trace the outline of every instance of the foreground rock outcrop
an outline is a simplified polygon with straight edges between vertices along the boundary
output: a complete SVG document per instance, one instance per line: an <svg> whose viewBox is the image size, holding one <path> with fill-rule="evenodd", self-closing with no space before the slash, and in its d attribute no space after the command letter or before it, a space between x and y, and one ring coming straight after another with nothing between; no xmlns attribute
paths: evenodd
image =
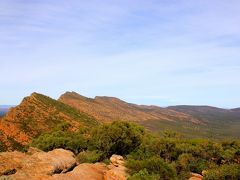
<svg viewBox="0 0 240 180"><path fill-rule="evenodd" d="M18 180L25 179L45 179L50 176L56 173L63 173L68 171L75 167L77 163L72 152L61 149L56 149L49 152L36 151L32 154L28 154L19 152L8 152L0 153L0 179L20 179Z"/></svg>
<svg viewBox="0 0 240 180"><path fill-rule="evenodd" d="M67 180L119 180L127 180L126 168L124 166L124 161L122 156L113 155L110 159L111 163L112 164L108 165L101 163L90 164L88 163L78 164L72 152L62 149L56 149L52 151L48 152L44 152L37 149L30 149L29 153L16 152L8 152L0 153L0 180Z"/></svg>

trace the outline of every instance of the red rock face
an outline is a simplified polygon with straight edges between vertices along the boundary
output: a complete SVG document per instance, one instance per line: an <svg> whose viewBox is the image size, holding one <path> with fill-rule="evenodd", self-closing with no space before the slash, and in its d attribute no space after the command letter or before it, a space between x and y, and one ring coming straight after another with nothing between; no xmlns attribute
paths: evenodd
<svg viewBox="0 0 240 180"><path fill-rule="evenodd" d="M90 126L98 123L94 118L80 112L62 103L41 94L34 93L30 96L25 98L21 103L21 104L11 109L10 110L5 117L2 118L0 122L0 141L4 143L7 146L8 150L14 150L13 144L18 143L21 145L25 145L29 143L31 139L41 133L50 131L60 123L66 123L66 122L70 124L70 130L74 131L84 126Z"/></svg>
<svg viewBox="0 0 240 180"><path fill-rule="evenodd" d="M128 103L116 98L112 97L95 97L95 99L87 98L78 94L74 92L67 92L60 97L58 100L68 105L93 116L97 119L101 121L107 121L107 122L116 120L133 121L157 120L165 120L170 121L177 120L190 121L196 123L200 123L200 121L190 115L172 110L171 109L163 108L155 106L144 106L132 104Z"/></svg>

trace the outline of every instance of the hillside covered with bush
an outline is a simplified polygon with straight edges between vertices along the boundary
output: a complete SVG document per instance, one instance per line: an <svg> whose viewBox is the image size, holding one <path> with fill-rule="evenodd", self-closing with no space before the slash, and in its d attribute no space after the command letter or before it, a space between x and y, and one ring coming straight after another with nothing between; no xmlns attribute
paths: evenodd
<svg viewBox="0 0 240 180"><path fill-rule="evenodd" d="M130 175L129 179L134 180L143 179L141 180L176 179L188 179L191 172L202 174L205 179L213 180L226 179L240 179L240 141L214 141L207 139L192 139L186 138L179 134L171 131L166 131L160 135L155 135L148 132L142 127L133 123L123 122L114 122L110 124L104 124L91 129L81 129L76 132L72 132L66 131L67 124L56 129L50 133L45 133L34 139L30 145L41 149L45 151L49 151L58 148L62 148L70 150L76 154L80 163L89 162L87 163L103 162L108 163L108 159L111 155L116 154L123 155L126 160L126 166Z"/></svg>
<svg viewBox="0 0 240 180"><path fill-rule="evenodd" d="M29 96L24 98L21 103L17 106L11 109L5 116L1 118L0 123L0 145L1 149L10 150L19 150L23 149L24 145L28 144L33 138L38 136L44 132L49 132L57 126L63 124L68 123L69 125L68 131L75 131L84 127L91 127L100 124L93 117L77 110L65 104L55 100L47 96L37 93L33 93Z"/></svg>

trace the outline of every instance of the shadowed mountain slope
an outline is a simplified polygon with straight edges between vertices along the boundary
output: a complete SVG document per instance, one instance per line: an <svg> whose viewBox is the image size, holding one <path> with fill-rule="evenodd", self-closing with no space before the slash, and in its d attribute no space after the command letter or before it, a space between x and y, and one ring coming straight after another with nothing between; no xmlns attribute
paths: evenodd
<svg viewBox="0 0 240 180"><path fill-rule="evenodd" d="M31 96L24 98L20 105L10 109L8 113L0 121L0 141L7 147L11 149L17 149L13 146L24 145L29 143L32 138L35 137L41 133L50 131L58 125L64 123L70 123L70 130L77 130L78 128L97 125L98 123L93 117L79 111L67 105L43 95L35 93L34 92Z"/></svg>
<svg viewBox="0 0 240 180"><path fill-rule="evenodd" d="M197 123L200 123L200 121L192 116L185 113L179 112L169 109L159 107L155 106L147 106L132 104L128 103L116 98L112 97L104 97L106 96L100 97L98 96L93 99L82 96L74 92L67 92L61 96L58 100L68 105L93 116L97 119L101 121L111 121L115 120L134 121L158 120L173 121L185 121Z"/></svg>

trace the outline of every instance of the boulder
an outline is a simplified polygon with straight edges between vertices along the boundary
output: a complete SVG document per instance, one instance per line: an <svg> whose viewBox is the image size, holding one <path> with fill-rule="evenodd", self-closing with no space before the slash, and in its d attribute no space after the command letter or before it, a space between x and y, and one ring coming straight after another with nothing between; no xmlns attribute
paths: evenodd
<svg viewBox="0 0 240 180"><path fill-rule="evenodd" d="M191 173L191 178L190 176L189 180L202 180L203 178L203 176L199 174L195 173Z"/></svg>
<svg viewBox="0 0 240 180"><path fill-rule="evenodd" d="M117 167L123 165L124 165L124 160L122 156L118 155L112 155L110 159L111 163L115 166Z"/></svg>
<svg viewBox="0 0 240 180"><path fill-rule="evenodd" d="M85 163L77 165L77 163L73 153L69 151L62 149L56 149L52 151L46 152L41 151L37 149L31 148L27 153L17 152L8 152L0 153L0 180L64 180L123 180L127 179L126 169L124 166L124 160L122 156L114 155L110 158L111 164L107 166L106 164L102 163L97 163L93 164Z"/></svg>
<svg viewBox="0 0 240 180"><path fill-rule="evenodd" d="M123 166L117 166L119 167L114 167L107 171L104 176L104 180L125 180L127 179L126 168Z"/></svg>
<svg viewBox="0 0 240 180"><path fill-rule="evenodd" d="M73 171L63 174L56 174L51 177L50 177L45 180L103 180L104 175L107 170L108 170L107 166L103 163L90 164L88 163L83 163L74 168Z"/></svg>
<svg viewBox="0 0 240 180"><path fill-rule="evenodd" d="M66 150L60 149L56 149L47 153L42 151L38 152L36 151L31 155L26 153L16 152L10 152L0 153L0 179L20 179L18 180L25 179L47 179L45 178L56 173L66 172L76 166L76 161L72 152Z"/></svg>
<svg viewBox="0 0 240 180"><path fill-rule="evenodd" d="M109 170L105 173L104 178L104 180L126 180L128 175L127 175L126 171L126 167L124 165L124 158L122 156L116 155L112 155L111 159L110 157L111 164L108 166Z"/></svg>

